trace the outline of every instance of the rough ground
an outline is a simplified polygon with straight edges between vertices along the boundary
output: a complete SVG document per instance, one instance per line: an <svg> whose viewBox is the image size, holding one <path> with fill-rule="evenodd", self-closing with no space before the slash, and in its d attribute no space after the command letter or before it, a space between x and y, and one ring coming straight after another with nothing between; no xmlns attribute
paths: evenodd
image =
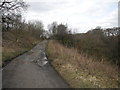
<svg viewBox="0 0 120 90"><path fill-rule="evenodd" d="M20 56L13 60L13 61L3 68L2 73L2 87L5 88L68 88L69 86L65 82L58 74L49 63L47 60L45 53L45 49L47 44L47 41L44 41L40 43L30 51Z"/></svg>

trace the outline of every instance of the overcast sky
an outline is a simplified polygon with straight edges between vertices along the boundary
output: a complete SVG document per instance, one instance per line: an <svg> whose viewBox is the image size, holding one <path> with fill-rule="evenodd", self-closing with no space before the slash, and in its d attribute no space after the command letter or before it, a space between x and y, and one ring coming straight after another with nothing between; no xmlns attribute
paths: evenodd
<svg viewBox="0 0 120 90"><path fill-rule="evenodd" d="M24 17L27 21L32 20L41 20L43 23L45 27L45 29L47 28L48 24L53 23L51 22L55 21L59 23L67 23L69 28L71 28L76 31L75 32L82 33L87 31L98 26L101 26L102 28L113 27L117 27L118 25L118 1L120 0L25 0L30 6L26 12L24 13Z"/></svg>

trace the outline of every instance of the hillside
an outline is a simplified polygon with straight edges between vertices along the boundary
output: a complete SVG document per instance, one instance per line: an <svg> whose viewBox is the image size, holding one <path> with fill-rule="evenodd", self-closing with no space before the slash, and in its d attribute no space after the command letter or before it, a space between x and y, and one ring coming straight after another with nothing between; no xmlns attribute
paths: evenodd
<svg viewBox="0 0 120 90"><path fill-rule="evenodd" d="M78 53L78 50L71 48L71 49L66 47L62 45L57 41L51 40L48 44L47 54L52 64L59 74L69 83L71 87L76 88L116 88L120 87L120 84L119 79L120 79L118 71L119 70L117 66L115 65L113 65L106 61L100 61L96 60L93 58L87 57L83 54Z"/></svg>
<svg viewBox="0 0 120 90"><path fill-rule="evenodd" d="M6 65L7 61L8 62L15 57L29 50L34 47L37 43L41 41L40 39L36 38L31 35L29 35L29 32L24 31L20 30L22 31L12 30L11 31L3 32L2 35L2 62L3 62L2 64L3 66Z"/></svg>

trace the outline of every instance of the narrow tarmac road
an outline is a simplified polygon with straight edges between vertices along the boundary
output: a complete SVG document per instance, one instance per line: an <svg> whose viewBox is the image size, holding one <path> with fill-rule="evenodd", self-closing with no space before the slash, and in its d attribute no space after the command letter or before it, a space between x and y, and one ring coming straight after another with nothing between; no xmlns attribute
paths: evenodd
<svg viewBox="0 0 120 90"><path fill-rule="evenodd" d="M6 66L3 68L2 73L2 88L67 88L69 87L67 83L65 83L65 82L58 74L49 63L49 62L46 57L45 53L45 49L47 44L47 41L44 41L40 43L31 50L28 52L16 58Z"/></svg>

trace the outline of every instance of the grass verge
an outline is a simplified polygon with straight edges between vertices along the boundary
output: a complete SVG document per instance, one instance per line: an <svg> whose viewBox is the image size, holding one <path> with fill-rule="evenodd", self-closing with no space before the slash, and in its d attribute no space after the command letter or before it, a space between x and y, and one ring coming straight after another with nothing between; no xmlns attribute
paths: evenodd
<svg viewBox="0 0 120 90"><path fill-rule="evenodd" d="M76 88L116 88L120 87L119 75L120 75L118 72L119 68L117 66L113 65L112 66L109 62L103 61L94 60L93 58L88 58L84 56L86 55L79 54L76 49L71 48L67 48L60 44L56 41L52 40L50 40L48 44L47 53L48 58L51 60L51 63L53 66L58 72L68 83L71 87Z"/></svg>

